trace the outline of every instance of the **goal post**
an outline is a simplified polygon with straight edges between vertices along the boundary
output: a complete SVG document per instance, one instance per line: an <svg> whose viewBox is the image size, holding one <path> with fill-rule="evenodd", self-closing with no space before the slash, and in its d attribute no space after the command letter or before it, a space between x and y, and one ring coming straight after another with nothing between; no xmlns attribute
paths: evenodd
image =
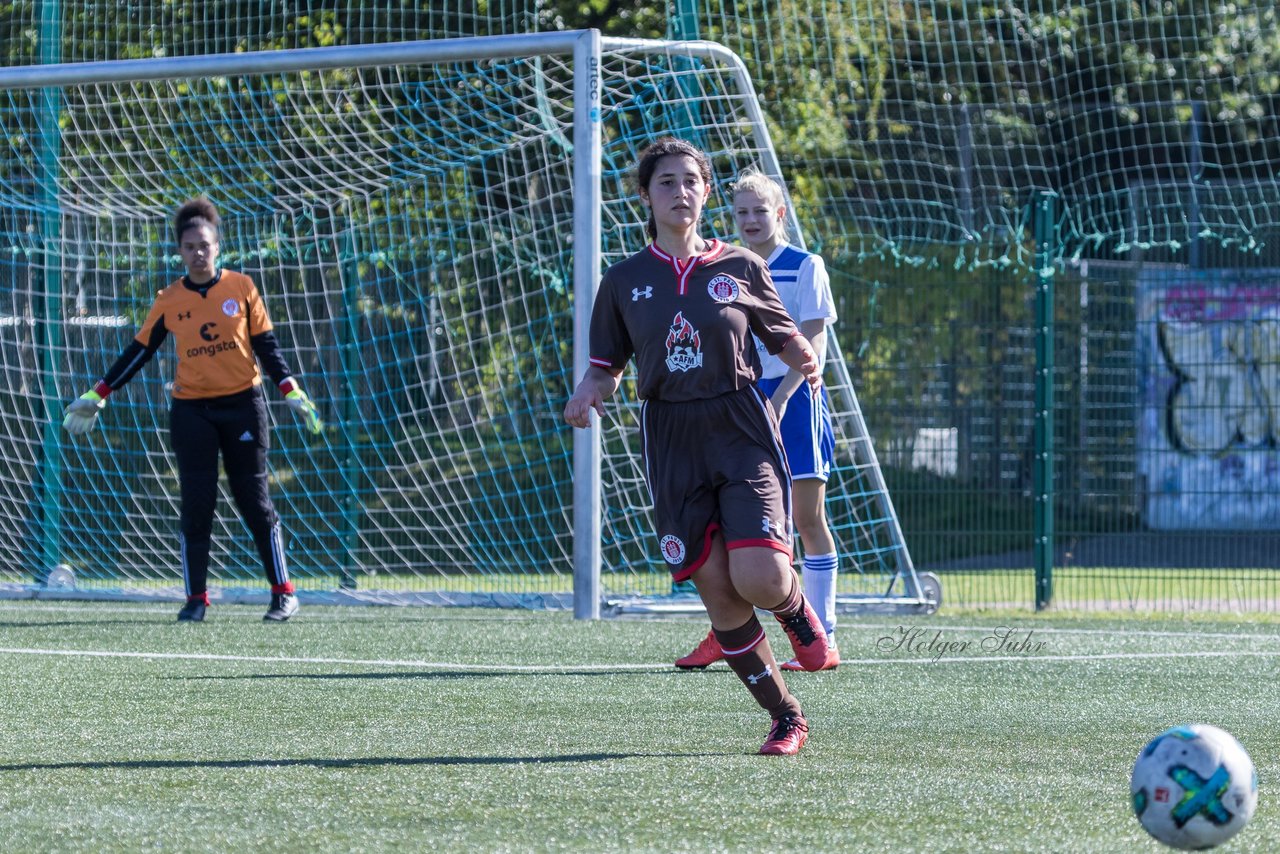
<svg viewBox="0 0 1280 854"><path fill-rule="evenodd" d="M606 39L592 30L0 69L0 110L10 131L0 151L0 366L5 464L0 484L0 595L173 597L182 590L176 542L177 494L166 432L172 358L164 352L112 398L93 433L74 440L49 422L97 377L132 336L157 289L182 274L168 231L169 215L182 199L207 193L223 211L223 263L257 280L291 364L320 406L328 426L319 437L304 437L274 397L270 487L286 532L291 575L311 601L572 608L580 619L664 599L670 580L654 546L635 433L634 386L628 378L602 424L585 431L566 428L559 412L586 364L587 319L603 266L638 250L648 241L629 172L639 149L661 133L687 132L711 155L718 183L707 211L709 231L733 238L727 183L749 165L782 178L759 102L740 59L719 44ZM840 454L829 497L833 527L850 559L841 592L851 605L926 606L838 347L829 363ZM225 602L264 595L255 556L224 489L214 533L211 587Z"/></svg>
<svg viewBox="0 0 1280 854"><path fill-rule="evenodd" d="M909 611L932 614L941 602L941 585L936 576L916 572L862 409L837 337L827 335L827 366L825 380L831 389L838 448L827 504L840 553L853 559L849 568L854 584L847 583L837 597L837 606L845 610ZM702 40L658 41L639 39L605 39L610 51L648 55L655 51L672 54L672 66L690 69L711 66L723 68L741 98L736 120L744 135L738 146L750 156L731 158L735 166L750 165L779 181L787 198L788 231L795 243L805 249L804 233L769 130L769 125L747 67L736 53L719 43ZM698 601L663 601L662 597L614 596L609 602L612 612L666 613L701 609ZM720 208L715 211L720 232L733 240L726 187L721 185ZM699 76L692 72L680 77L683 100L705 104L697 84ZM673 124L695 124L689 117L695 109L682 104ZM730 184L738 171L736 167L727 174L714 175L724 185ZM578 304L579 317L589 317L589 306Z"/></svg>
<svg viewBox="0 0 1280 854"><path fill-rule="evenodd" d="M586 307L593 304L601 272L601 102L601 37L599 31L589 30L576 41L574 57L575 142L574 159L575 197L574 228L574 255L573 382L578 382L588 370L590 314ZM602 501L601 466L602 447L599 424L593 420L588 429L575 430L573 450L574 490L573 582L575 619L596 619L600 618L602 553L600 544Z"/></svg>

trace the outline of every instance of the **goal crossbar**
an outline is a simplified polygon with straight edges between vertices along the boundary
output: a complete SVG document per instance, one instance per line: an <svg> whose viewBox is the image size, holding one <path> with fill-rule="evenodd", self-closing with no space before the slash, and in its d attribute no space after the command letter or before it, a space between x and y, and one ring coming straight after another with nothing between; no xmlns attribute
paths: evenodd
<svg viewBox="0 0 1280 854"><path fill-rule="evenodd" d="M652 49L676 52L684 56L719 59L748 74L739 56L719 43L699 40L681 41L603 37L595 29L423 40L392 43L256 51L250 52L0 67L0 89L24 89L234 75L284 73L300 71L452 62L479 59L501 59L534 56L569 55L598 37L601 51L641 50Z"/></svg>

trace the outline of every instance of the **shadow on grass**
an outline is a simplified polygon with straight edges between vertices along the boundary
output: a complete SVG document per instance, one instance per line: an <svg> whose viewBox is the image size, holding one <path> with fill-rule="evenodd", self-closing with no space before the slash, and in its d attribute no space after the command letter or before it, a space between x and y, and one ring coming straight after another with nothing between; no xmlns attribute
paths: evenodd
<svg viewBox="0 0 1280 854"><path fill-rule="evenodd" d="M451 766L585 763L625 759L657 759L704 758L733 755L729 753L590 753L559 756L468 756L446 757L366 757L342 759L264 759L222 760L123 760L119 761L0 764L0 772L74 770L131 770L243 769L284 767L349 768L400 766Z"/></svg>

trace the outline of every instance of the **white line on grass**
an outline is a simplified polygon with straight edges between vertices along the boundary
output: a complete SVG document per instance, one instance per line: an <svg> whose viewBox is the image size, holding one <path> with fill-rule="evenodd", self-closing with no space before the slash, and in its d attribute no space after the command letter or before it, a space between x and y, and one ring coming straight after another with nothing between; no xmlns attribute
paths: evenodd
<svg viewBox="0 0 1280 854"><path fill-rule="evenodd" d="M469 670L505 672L587 672L630 671L645 672L673 670L670 664L497 665L407 660L352 659L318 657L262 656L247 656L220 654L176 653L90 650L65 650L30 648L0 648L0 654L14 655L241 662L281 664L322 664L375 667ZM1009 662L1088 662L1104 660L1124 660L1198 658L1280 657L1279 651L1207 651L1091 654L1069 655L1007 655L940 657L929 656L855 659L843 659L842 666L875 665L1000 663Z"/></svg>
<svg viewBox="0 0 1280 854"><path fill-rule="evenodd" d="M302 664L330 664L351 666L533 672L559 671L566 672L587 672L624 670L647 671L670 669L672 665L658 664L543 665L516 665L468 664L452 662L436 662L417 660L377 660L311 657L269 656L248 656L221 654L177 653L91 650L66 650L31 648L0 648L0 654L44 656L124 658Z"/></svg>
<svg viewBox="0 0 1280 854"><path fill-rule="evenodd" d="M859 630L893 630L909 626L944 632L990 632L995 628L1011 628L1020 632L1088 636L1183 637L1280 641L1280 632L1261 633L1200 631L1191 623L1185 631L1136 629L1120 627L1091 629L1083 628L1064 628L1018 621L1004 622L997 620L985 625L944 624L931 622L931 617L918 622L881 623L861 622L850 614L848 619L840 624L846 635ZM83 614L90 606L94 613L168 613L171 605L90 602L74 605L35 604L27 600L0 600L0 610L13 610ZM394 612L397 619L416 615L417 606L383 606L311 605L299 622L339 621L363 618L375 619ZM449 620L524 621L535 619L536 612L519 611L495 615L492 609L479 609L483 613L467 614L478 609L453 608L448 615ZM242 619L256 622L260 619L250 606L242 606L242 612L231 611L219 615L231 619ZM650 618L653 622L672 623L689 623L696 615L669 618ZM420 615L423 620L440 620L439 607L430 606L434 613Z"/></svg>
<svg viewBox="0 0 1280 854"><path fill-rule="evenodd" d="M1086 654L1072 655L1004 655L941 657L926 656L871 659L842 659L841 665L906 664L933 664L1011 662L1058 662L1139 659L1213 658L1280 657L1280 650L1272 651L1208 651Z"/></svg>
<svg viewBox="0 0 1280 854"><path fill-rule="evenodd" d="M16 610L24 612L61 613L71 613L82 614L91 609L93 613L169 613L172 609L169 603L164 603L163 606L153 603L126 605L121 605L102 602L88 602L76 605L51 605L33 604L28 600L0 600L0 610ZM174 605L180 605L175 599Z"/></svg>
<svg viewBox="0 0 1280 854"><path fill-rule="evenodd" d="M1260 633L1208 632L1200 631L1192 624L1184 631L1131 629L1119 627L1114 628L1084 629L1062 628L1023 623L1001 622L997 620L988 625L963 625L937 624L926 621L918 624L899 623L895 624L878 624L849 621L839 624L844 632L851 632L858 629L881 630L902 629L908 625L930 631L983 632L990 634L995 628L1011 628L1017 632L1092 636L1099 635L1110 637L1121 636L1217 638L1267 640L1280 640L1280 632Z"/></svg>
<svg viewBox="0 0 1280 854"><path fill-rule="evenodd" d="M360 618L374 619L394 614L397 620L407 617L435 620L442 619L439 613L445 606L374 605L319 605L309 604L303 599L306 622L348 621ZM106 613L161 614L177 613L171 609L180 604L179 600L161 603L108 603L85 600L80 604L68 605L52 605L30 604L30 600L0 600L0 611L13 610L82 615L91 611L94 615ZM522 610L494 613L495 609L450 607L447 619L454 620L495 621L508 620L513 621L534 619L533 612ZM261 605L220 605L216 603L212 606L220 622L224 619L260 622Z"/></svg>

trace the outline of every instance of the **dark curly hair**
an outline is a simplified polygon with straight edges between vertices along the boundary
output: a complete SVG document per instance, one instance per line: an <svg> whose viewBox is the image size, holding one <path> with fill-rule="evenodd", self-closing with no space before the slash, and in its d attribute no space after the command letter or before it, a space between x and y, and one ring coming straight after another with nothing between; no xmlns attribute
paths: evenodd
<svg viewBox="0 0 1280 854"><path fill-rule="evenodd" d="M687 156L695 161L704 180L709 186L712 182L712 169L708 155L692 143L675 137L668 136L659 138L646 147L639 155L636 172L637 188L639 192L646 193L659 160L669 155ZM651 209L647 225L648 233L651 239L657 238L656 221Z"/></svg>
<svg viewBox="0 0 1280 854"><path fill-rule="evenodd" d="M188 229L206 225L212 227L216 236L218 235L221 218L214 204L204 196L185 201L178 209L174 218L174 233L176 242L181 243L182 236Z"/></svg>

